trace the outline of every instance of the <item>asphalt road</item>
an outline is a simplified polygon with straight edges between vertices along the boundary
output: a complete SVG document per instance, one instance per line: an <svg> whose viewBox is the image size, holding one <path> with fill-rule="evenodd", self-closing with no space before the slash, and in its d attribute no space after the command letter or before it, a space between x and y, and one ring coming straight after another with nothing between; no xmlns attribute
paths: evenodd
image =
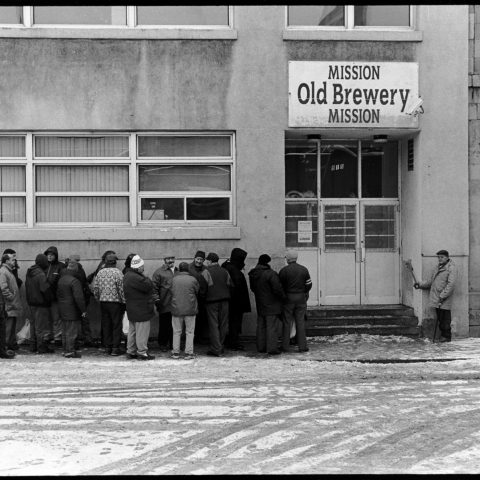
<svg viewBox="0 0 480 480"><path fill-rule="evenodd" d="M80 359L65 360L61 355L33 355L22 351L15 360L0 362L0 475L231 474L480 473L480 359L474 353L474 348L456 350L451 343L449 352L423 358L432 360L463 355L467 360L402 363L364 363L348 361L327 361L312 348L308 355L292 354L269 358L251 353L229 353L225 358L211 358L201 354L193 361L173 360L158 352L155 361L143 362L103 356L96 352L89 352ZM371 356L377 346L364 346ZM425 352L425 347L418 343L414 347Z"/></svg>

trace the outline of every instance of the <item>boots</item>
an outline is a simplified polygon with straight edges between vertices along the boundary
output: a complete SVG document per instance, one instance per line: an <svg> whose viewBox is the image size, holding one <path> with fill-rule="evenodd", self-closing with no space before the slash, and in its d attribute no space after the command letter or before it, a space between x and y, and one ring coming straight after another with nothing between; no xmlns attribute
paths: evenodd
<svg viewBox="0 0 480 480"><path fill-rule="evenodd" d="M50 349L48 342L43 342L40 344L39 345L37 350L39 354L55 353L54 352L54 351L51 347Z"/></svg>

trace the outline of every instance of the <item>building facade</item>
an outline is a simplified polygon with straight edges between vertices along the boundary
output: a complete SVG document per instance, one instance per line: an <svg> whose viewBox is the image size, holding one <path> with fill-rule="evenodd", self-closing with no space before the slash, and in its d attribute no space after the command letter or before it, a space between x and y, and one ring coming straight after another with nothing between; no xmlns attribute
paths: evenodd
<svg viewBox="0 0 480 480"><path fill-rule="evenodd" d="M87 273L94 270L104 250L114 249L122 260L132 251L145 258L146 273L151 275L168 253L188 262L197 250L214 251L225 260L234 246L248 251L246 271L253 267L261 253L268 253L276 270L283 266L285 249L292 246L300 251L299 262L308 266L314 283L308 305L404 304L413 307L422 323L433 319L425 293L415 291L404 261L411 260L417 276L425 275L436 263L436 250L447 248L460 270L452 317L453 335L477 334L475 307L475 261L469 254L469 238L475 248L472 214L475 191L469 197L468 124L470 118L470 153L475 150L472 138L473 119L465 85L469 70L468 29L473 7L450 5L298 7L240 5L196 7L13 7L0 7L0 58L4 68L0 81L0 146L1 168L0 248L15 247L23 275L36 256L54 244L62 257L78 252ZM244 334L255 332L254 311L245 323Z"/></svg>

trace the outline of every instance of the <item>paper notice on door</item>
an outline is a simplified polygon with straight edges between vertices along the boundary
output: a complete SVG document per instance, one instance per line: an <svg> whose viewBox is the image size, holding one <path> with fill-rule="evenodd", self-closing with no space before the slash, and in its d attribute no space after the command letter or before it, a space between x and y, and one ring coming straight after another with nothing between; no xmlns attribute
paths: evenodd
<svg viewBox="0 0 480 480"><path fill-rule="evenodd" d="M311 243L313 238L312 231L312 221L298 221L298 243Z"/></svg>

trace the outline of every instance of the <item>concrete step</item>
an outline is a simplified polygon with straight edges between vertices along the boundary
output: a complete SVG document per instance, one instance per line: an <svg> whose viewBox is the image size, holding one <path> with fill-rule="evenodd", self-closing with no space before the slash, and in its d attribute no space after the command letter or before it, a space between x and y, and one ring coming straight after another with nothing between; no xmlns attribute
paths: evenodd
<svg viewBox="0 0 480 480"><path fill-rule="evenodd" d="M380 325L370 325L366 324L362 325L358 324L353 325L323 326L312 327L307 324L306 332L307 336L329 336L347 334L359 334L382 335L399 335L418 338L420 335L420 328L416 326Z"/></svg>
<svg viewBox="0 0 480 480"><path fill-rule="evenodd" d="M307 323L309 327L333 326L352 325L361 325L368 324L373 326L376 325L404 326L418 326L418 321L417 317L403 315L399 316L387 315L380 315L370 316L366 315L323 317L318 317L309 313Z"/></svg>
<svg viewBox="0 0 480 480"><path fill-rule="evenodd" d="M325 318L357 316L376 316L380 315L397 316L414 316L414 312L413 308L402 305L354 305L352 306L327 306L309 307L307 312L310 317L321 318Z"/></svg>

